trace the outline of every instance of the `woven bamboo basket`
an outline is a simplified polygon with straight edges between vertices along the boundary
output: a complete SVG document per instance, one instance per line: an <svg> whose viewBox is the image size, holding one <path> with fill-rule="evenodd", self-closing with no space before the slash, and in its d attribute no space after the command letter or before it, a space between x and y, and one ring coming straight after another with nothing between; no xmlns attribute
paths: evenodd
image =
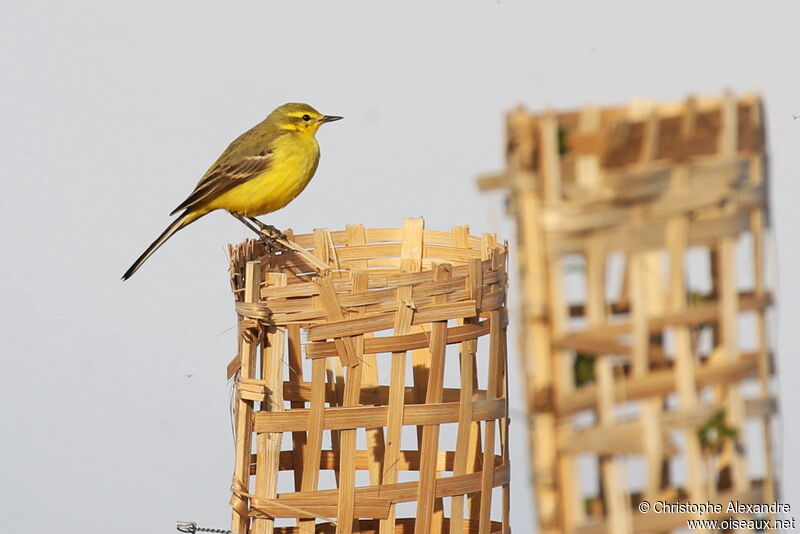
<svg viewBox="0 0 800 534"><path fill-rule="evenodd" d="M765 286L764 243L767 226L767 185L762 105L756 96L690 99L672 105L638 101L626 107L532 114L521 109L508 114L508 172L479 180L482 189L504 189L518 228L518 255L523 294L522 358L530 420L530 442L540 533L592 533L667 532L686 527L687 514L639 513L641 500L700 503L772 503L776 489L771 420L776 409L771 380L773 370L765 320L772 299ZM597 473L589 485L581 472Z"/></svg>
<svg viewBox="0 0 800 534"><path fill-rule="evenodd" d="M262 244L251 240L230 248L231 279L239 318L239 352L228 368L229 377L235 376L236 454L232 501L234 533L412 533L490 533L508 531L509 480L506 349L506 250L492 235L470 236L466 226L447 232L426 230L422 219L408 219L400 229L369 229L357 224L342 231L315 230L313 234L287 236L304 253L267 251Z"/></svg>

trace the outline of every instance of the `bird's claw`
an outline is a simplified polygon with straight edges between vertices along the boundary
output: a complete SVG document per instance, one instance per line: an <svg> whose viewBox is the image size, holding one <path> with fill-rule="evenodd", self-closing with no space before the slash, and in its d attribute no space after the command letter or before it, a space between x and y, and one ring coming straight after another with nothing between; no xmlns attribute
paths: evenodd
<svg viewBox="0 0 800 534"><path fill-rule="evenodd" d="M286 235L278 231L273 228L273 232L263 229L261 231L261 238L260 240L266 248L274 252L290 252L292 248L281 242L287 239Z"/></svg>
<svg viewBox="0 0 800 534"><path fill-rule="evenodd" d="M267 237L276 240L287 240L288 238L286 234L275 227L270 225L265 225L260 228L261 232Z"/></svg>
<svg viewBox="0 0 800 534"><path fill-rule="evenodd" d="M285 233L281 231L275 227L271 225L266 224L262 222L256 218L250 216L249 220L257 226L262 234L273 239L280 239L284 240L288 239Z"/></svg>
<svg viewBox="0 0 800 534"><path fill-rule="evenodd" d="M273 252L280 252L285 253L292 252L291 248L285 245L278 240L269 236L264 235L261 239L262 244L269 250Z"/></svg>
<svg viewBox="0 0 800 534"><path fill-rule="evenodd" d="M231 214L259 236L260 240L268 250L273 251L289 252L293 249L285 243L288 241L288 236L283 232L271 225L266 224L254 217L246 217L237 213L231 212Z"/></svg>

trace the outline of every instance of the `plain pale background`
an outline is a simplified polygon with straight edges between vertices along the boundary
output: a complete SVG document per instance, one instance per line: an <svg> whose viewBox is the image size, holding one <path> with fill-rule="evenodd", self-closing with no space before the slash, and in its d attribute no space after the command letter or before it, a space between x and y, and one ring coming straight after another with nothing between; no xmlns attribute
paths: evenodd
<svg viewBox="0 0 800 534"><path fill-rule="evenodd" d="M796 455L800 368L794 351L800 344L800 278L797 245L800 144L800 56L797 35L800 13L793 2L429 2L39 2L5 2L0 17L0 268L2 341L0 491L0 523L4 532L173 533L176 519L193 519L207 526L228 528L232 451L225 366L236 350L224 244L249 237L247 230L226 214L212 214L175 236L126 284L118 277L169 221L167 215L232 139L285 101L307 101L324 113L344 115L346 120L324 127L318 137L324 153L317 176L301 197L266 221L300 231L358 223L382 227L399 226L403 217L425 216L430 229L470 223L474 232L495 231L514 242L498 196L479 195L473 183L477 174L503 168L503 112L521 103L533 109L623 103L635 96L674 101L688 94L761 91L767 102L776 244L770 251L773 272L780 266L778 349L783 424L780 439L787 452L781 465L783 502L800 507L800 460ZM517 532L532 532L523 419L513 419L512 525ZM520 383L513 382L512 409L521 409Z"/></svg>

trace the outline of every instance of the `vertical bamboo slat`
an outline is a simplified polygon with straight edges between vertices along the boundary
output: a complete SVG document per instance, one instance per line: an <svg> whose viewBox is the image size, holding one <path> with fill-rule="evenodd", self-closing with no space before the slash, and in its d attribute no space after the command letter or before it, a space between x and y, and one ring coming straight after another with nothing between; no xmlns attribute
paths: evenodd
<svg viewBox="0 0 800 534"><path fill-rule="evenodd" d="M472 237L465 226L442 232L425 229L422 219L408 219L401 229L369 229L356 224L343 231L318 230L289 238L306 252L268 250L252 240L230 248L232 283L240 325L239 354L228 370L236 373L236 451L232 530L238 533L487 533L509 532L508 491L510 475L506 376L506 249L491 236ZM416 512L412 517L398 517L398 503L414 503ZM294 488L282 487L279 471L293 471ZM447 425L450 439L456 438L453 448L442 448ZM492 503L493 489L502 487L503 499ZM408 448L408 437L418 437L417 448ZM479 350L479 339L487 338L487 350ZM405 372L410 359L414 373Z"/></svg>
<svg viewBox="0 0 800 534"><path fill-rule="evenodd" d="M249 487L251 449L252 443L252 418L253 404L239 397L235 405L235 433L236 437L234 473L232 488L231 505L233 509L232 529L238 532L244 532L249 529L249 519L247 515L247 502L244 495ZM240 367L239 375L242 380L254 380L255 356L255 349L258 341L251 323L245 323L240 317L239 344ZM261 263L253 261L245 264L244 302L252 303L257 301L260 287L261 273Z"/></svg>
<svg viewBox="0 0 800 534"><path fill-rule="evenodd" d="M520 363L532 427L529 436L539 532L589 534L637 532L671 532L686 527L687 514L642 514L637 507L640 500L695 503L740 501L766 504L775 501L776 481L772 434L776 402L765 322L772 298L765 284L764 246L768 220L764 129L760 98L727 93L721 98L691 97L680 103L632 102L627 106L532 114L520 109L508 114L507 172L479 180L481 189L505 189L517 226L522 318ZM591 480L577 468L579 458L596 462L599 480ZM704 288L702 265L692 262L703 254L710 268L710 284ZM743 262L739 246L748 236L752 239L751 258ZM761 438L749 442L748 422L759 421ZM752 273L750 284L741 284L740 272ZM764 465L764 472L753 474L754 465Z"/></svg>
<svg viewBox="0 0 800 534"><path fill-rule="evenodd" d="M260 403L262 412L283 411L282 368L282 360L284 351L285 329L274 327L266 330L264 336L265 340L262 346L262 365L261 380L267 393L264 400ZM257 451L256 456L256 465L263 467L255 471L255 496L259 499L270 499L275 498L277 491L277 479L282 437L281 433L274 432L256 434ZM272 518L260 518L253 521L253 529L256 534L265 534L273 531L274 526ZM286 286L286 275L282 273L268 273L266 277L266 288Z"/></svg>

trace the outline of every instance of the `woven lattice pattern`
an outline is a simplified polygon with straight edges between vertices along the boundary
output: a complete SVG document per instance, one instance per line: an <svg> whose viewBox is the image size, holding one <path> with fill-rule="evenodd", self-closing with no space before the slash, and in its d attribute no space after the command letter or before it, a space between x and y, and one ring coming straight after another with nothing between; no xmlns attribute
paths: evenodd
<svg viewBox="0 0 800 534"><path fill-rule="evenodd" d="M294 252L268 252L260 243L249 241L230 248L232 283L239 320L239 351L227 372L236 378L236 461L233 488L233 531L243 533L394 532L507 532L509 483L506 350L506 250L491 235L471 236L465 226L446 232L426 230L421 219L408 219L400 229L369 229L356 224L343 231L316 230L313 234L287 236L314 257L316 262Z"/></svg>
<svg viewBox="0 0 800 534"><path fill-rule="evenodd" d="M531 420L532 463L541 533L668 532L686 525L687 516L675 514L640 514L636 508L641 499L692 502L772 502L776 494L770 418L775 411L765 317L771 299L764 286L764 234L766 227L766 184L761 103L757 97L691 98L679 104L632 103L629 107L602 109L587 107L575 112L532 114L520 109L508 115L508 172L480 180L483 189L505 188L518 225L520 270L524 289L523 362ZM595 473L596 483L586 486L586 469ZM749 441L748 425L757 427L757 439Z"/></svg>

